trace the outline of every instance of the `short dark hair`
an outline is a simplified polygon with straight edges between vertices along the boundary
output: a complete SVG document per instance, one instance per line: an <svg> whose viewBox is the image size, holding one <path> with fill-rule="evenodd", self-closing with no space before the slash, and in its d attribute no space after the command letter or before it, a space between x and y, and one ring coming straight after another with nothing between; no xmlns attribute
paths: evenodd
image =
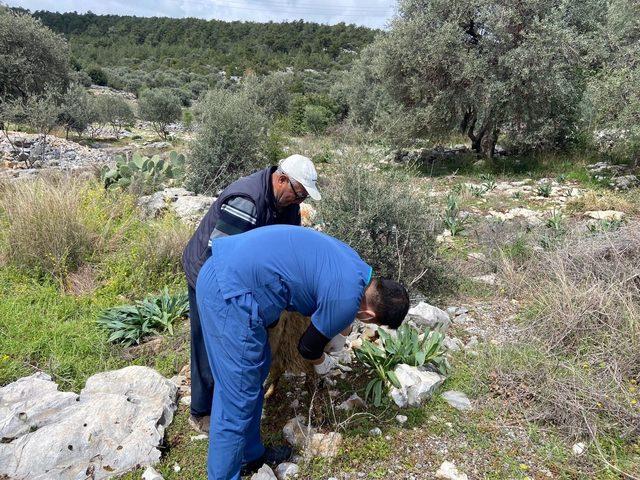
<svg viewBox="0 0 640 480"><path fill-rule="evenodd" d="M376 313L376 319L380 324L396 330L401 324L406 316L409 309L409 298L408 293L404 286L398 282L384 277L381 277L373 279L375 291L372 307Z"/></svg>

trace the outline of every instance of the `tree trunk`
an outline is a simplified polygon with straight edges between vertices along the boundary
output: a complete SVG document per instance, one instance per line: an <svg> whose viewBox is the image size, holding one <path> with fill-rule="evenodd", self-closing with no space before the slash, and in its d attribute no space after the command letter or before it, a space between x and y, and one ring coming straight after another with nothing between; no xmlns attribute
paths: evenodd
<svg viewBox="0 0 640 480"><path fill-rule="evenodd" d="M473 121L468 123L468 131L466 132L471 141L472 150L490 159L494 156L499 130L492 122L490 112L477 133L474 132L476 120L474 114Z"/></svg>
<svg viewBox="0 0 640 480"><path fill-rule="evenodd" d="M486 134L483 139L481 147L483 155L489 159L493 159L495 152L495 148L497 141L499 133L499 129L494 127L491 132Z"/></svg>

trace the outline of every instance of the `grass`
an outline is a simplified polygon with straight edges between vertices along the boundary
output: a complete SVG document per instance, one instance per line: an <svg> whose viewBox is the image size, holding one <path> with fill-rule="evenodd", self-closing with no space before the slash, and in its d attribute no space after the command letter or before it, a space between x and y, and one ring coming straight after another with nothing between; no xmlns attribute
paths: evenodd
<svg viewBox="0 0 640 480"><path fill-rule="evenodd" d="M133 361L125 359L124 350L107 343L108 333L97 326L96 319L105 308L125 303L127 299L139 299L148 293L158 292L166 284L173 291L184 289L182 276L176 267L181 249L173 247L162 249L161 260L153 260L150 268L149 260L157 251L151 241L140 241L154 237L158 244L174 246L185 237L175 234L175 219L168 218L146 223L140 219L134 206L134 199L105 192L96 184L61 183L21 185L25 198L29 198L29 188L34 187L36 192L60 195L62 188L74 207L72 224L80 224L92 239L91 248L77 257L77 263L87 266L93 288L86 291L76 291L69 287L74 265L70 264L63 270L38 269L38 276L28 265L16 264L14 256L9 255L10 261L0 265L0 384L5 384L25 375L42 370L52 375L61 388L79 391L87 377L97 372L120 367L133 363L154 366L167 376L175 374L187 360L185 325L180 323L173 341L168 341L165 350L137 357ZM5 195L0 206L0 223L4 227L0 239L0 250L5 258L10 251L8 235L17 231L11 217L6 215L11 198ZM45 211L52 217L45 224L50 238L67 225L68 212L51 208ZM24 215L44 219L35 205L25 206ZM32 231L23 217L17 235L25 235ZM47 252L46 240L37 245L25 241L25 246ZM68 244L76 241L72 235L68 243L61 241L58 252L65 252ZM169 239L162 240L165 230Z"/></svg>

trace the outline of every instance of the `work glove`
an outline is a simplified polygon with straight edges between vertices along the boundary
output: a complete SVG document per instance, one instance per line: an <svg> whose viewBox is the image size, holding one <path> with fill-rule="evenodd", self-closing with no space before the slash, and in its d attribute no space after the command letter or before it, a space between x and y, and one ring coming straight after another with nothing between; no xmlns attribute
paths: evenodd
<svg viewBox="0 0 640 480"><path fill-rule="evenodd" d="M342 372L346 372L351 371L351 368L340 364L337 359L330 354L326 353L325 352L323 361L319 364L314 365L314 369L317 374L322 377L328 377L336 375Z"/></svg>
<svg viewBox="0 0 640 480"><path fill-rule="evenodd" d="M330 340L325 347L324 351L328 353L338 353L343 351L345 347L347 337L339 333Z"/></svg>

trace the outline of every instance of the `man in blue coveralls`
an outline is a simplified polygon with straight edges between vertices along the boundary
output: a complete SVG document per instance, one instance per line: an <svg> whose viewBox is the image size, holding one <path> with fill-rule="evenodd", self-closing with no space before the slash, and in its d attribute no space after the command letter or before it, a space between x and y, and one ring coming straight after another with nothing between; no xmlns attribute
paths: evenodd
<svg viewBox="0 0 640 480"><path fill-rule="evenodd" d="M299 341L298 349L303 357L312 362L317 373L326 376L338 364L332 356L324 353L325 346L348 327L356 318L365 323L375 323L397 328L407 314L409 303L407 291L397 282L383 278L372 278L372 269L349 246L330 236L302 227L278 225L264 227L231 237L215 239L212 246L212 256L205 262L198 276L196 287L198 307L209 361L216 384L211 418L208 475L209 480L236 480L266 463L275 464L286 460L291 454L290 448L264 448L259 435L264 391L262 387L269 371L270 357L267 328L277 322L283 310L294 310L311 317L311 324Z"/></svg>

